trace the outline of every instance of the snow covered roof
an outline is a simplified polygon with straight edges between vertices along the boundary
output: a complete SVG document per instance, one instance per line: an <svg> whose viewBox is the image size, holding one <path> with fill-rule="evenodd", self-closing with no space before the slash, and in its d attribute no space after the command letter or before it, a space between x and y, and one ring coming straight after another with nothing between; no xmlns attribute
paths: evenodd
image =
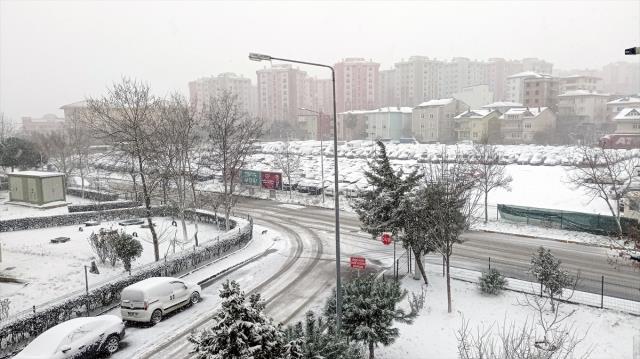
<svg viewBox="0 0 640 359"><path fill-rule="evenodd" d="M388 107L380 108L373 110L366 111L363 113L371 114L388 112L395 113L412 113L413 108L411 107L401 107L391 106L393 107Z"/></svg>
<svg viewBox="0 0 640 359"><path fill-rule="evenodd" d="M618 113L614 118L614 120L640 120L640 107L634 107L632 108L625 108Z"/></svg>
<svg viewBox="0 0 640 359"><path fill-rule="evenodd" d="M87 107L88 104L86 100L81 100L83 101L80 101L65 105L61 106L60 109L73 108L82 108Z"/></svg>
<svg viewBox="0 0 640 359"><path fill-rule="evenodd" d="M522 115L522 118L534 118L547 109L547 107L534 107L530 108L512 108L505 112L499 119L504 119L508 120L511 119L509 115Z"/></svg>
<svg viewBox="0 0 640 359"><path fill-rule="evenodd" d="M338 115L353 114L365 114L371 111L367 110L353 110L351 111L347 111L338 113ZM315 116L314 114L313 116Z"/></svg>
<svg viewBox="0 0 640 359"><path fill-rule="evenodd" d="M165 284L175 280L175 278L167 277L151 277L146 279L139 282L134 283L125 288L128 289L133 289L143 291L147 290L151 288L155 287L160 284Z"/></svg>
<svg viewBox="0 0 640 359"><path fill-rule="evenodd" d="M584 96L601 96L608 97L609 95L610 94L594 92L586 90L571 90L573 91L568 91L562 94L558 95L560 97L565 97Z"/></svg>
<svg viewBox="0 0 640 359"><path fill-rule="evenodd" d="M33 171L20 171L22 172L18 172L8 173L9 176L20 176L37 177L42 178L55 177L64 176L64 174L59 172L55 172Z"/></svg>
<svg viewBox="0 0 640 359"><path fill-rule="evenodd" d="M492 103L482 106L482 108L488 109L504 107L523 107L523 104L515 102L501 101L496 102Z"/></svg>
<svg viewBox="0 0 640 359"><path fill-rule="evenodd" d="M525 71L523 72L517 73L509 76L506 78L516 78L531 77L536 78L551 77L550 75L542 74L532 71Z"/></svg>
<svg viewBox="0 0 640 359"><path fill-rule="evenodd" d="M422 103L415 107L429 107L442 106L447 105L451 103L456 99L453 98L449 98L445 99L436 99L427 101Z"/></svg>
<svg viewBox="0 0 640 359"><path fill-rule="evenodd" d="M495 111L488 109L476 109L474 110L469 110L462 113L456 116L455 119L480 119L484 118Z"/></svg>
<svg viewBox="0 0 640 359"><path fill-rule="evenodd" d="M636 97L627 97L629 96L620 98L607 102L608 105L629 104L633 104L640 103L640 98Z"/></svg>

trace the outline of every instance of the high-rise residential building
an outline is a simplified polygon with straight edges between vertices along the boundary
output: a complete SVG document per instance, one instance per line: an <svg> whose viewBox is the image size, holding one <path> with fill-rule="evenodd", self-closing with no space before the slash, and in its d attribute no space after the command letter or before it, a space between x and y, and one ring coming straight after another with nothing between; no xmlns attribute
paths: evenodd
<svg viewBox="0 0 640 359"><path fill-rule="evenodd" d="M224 92L228 92L238 97L239 106L243 110L255 115L257 111L256 104L256 89L251 83L250 79L234 73L222 73L217 76L205 77L189 82L190 100L196 111L202 111L205 107L209 105L211 98L219 96Z"/></svg>
<svg viewBox="0 0 640 359"><path fill-rule="evenodd" d="M528 79L536 78L540 79L547 78L551 80L552 76L531 71L525 71L523 72L514 74L507 77L506 101L520 103L524 103L525 91L525 81Z"/></svg>
<svg viewBox="0 0 640 359"><path fill-rule="evenodd" d="M452 97L461 101L471 108L479 108L492 102L493 100L493 93L489 89L489 85L475 85L462 88L461 91L454 93Z"/></svg>
<svg viewBox="0 0 640 359"><path fill-rule="evenodd" d="M308 101L303 102L303 107L316 111L328 114L332 114L333 108L333 94L332 81L328 79L307 78L306 81L309 85L309 94Z"/></svg>
<svg viewBox="0 0 640 359"><path fill-rule="evenodd" d="M635 95L640 94L640 64L636 61L634 62L618 62L609 64L603 67L602 75L603 83L603 91L615 94L626 95Z"/></svg>
<svg viewBox="0 0 640 359"><path fill-rule="evenodd" d="M307 75L305 72L293 67L289 64L277 64L257 71L258 105L258 116L266 121L267 128L274 122L285 121L295 126L300 111L299 108L304 107L305 97L305 82ZM308 91L306 97L309 98Z"/></svg>
<svg viewBox="0 0 640 359"><path fill-rule="evenodd" d="M557 106L559 90L559 80L549 75L541 75L535 77L525 78L523 82L522 98L522 102L525 107L546 107L555 112L557 111Z"/></svg>
<svg viewBox="0 0 640 359"><path fill-rule="evenodd" d="M412 132L416 139L421 142L435 142L448 143L455 142L456 136L454 129L454 118L468 108L467 104L454 98L430 100L416 106L412 111Z"/></svg>
<svg viewBox="0 0 640 359"><path fill-rule="evenodd" d="M534 58L524 58L522 61L523 68L522 71L530 71L542 74L551 75L553 71L553 64L540 59Z"/></svg>
<svg viewBox="0 0 640 359"><path fill-rule="evenodd" d="M396 69L380 70L379 73L378 100L379 105L383 107L390 106L396 106L400 105L398 96L396 92L397 88L396 83L397 71Z"/></svg>
<svg viewBox="0 0 640 359"><path fill-rule="evenodd" d="M444 97L440 95L444 89L440 86L444 83L441 80L444 75L445 69L445 63L425 56L412 56L407 61L403 60L395 64L396 72L396 89L395 93L400 106L414 106L427 100ZM453 86L449 82L444 82L448 86ZM448 74L451 72L449 68Z"/></svg>
<svg viewBox="0 0 640 359"><path fill-rule="evenodd" d="M523 66L522 62L515 60L506 60L502 58L492 58L488 60L487 69L487 83L494 96L493 101L503 101L506 99L507 87L507 77L517 73L523 72Z"/></svg>
<svg viewBox="0 0 640 359"><path fill-rule="evenodd" d="M376 108L378 97L377 93L379 85L379 63L368 61L362 58L346 58L334 65L336 81L336 108L338 112L354 110L366 110Z"/></svg>

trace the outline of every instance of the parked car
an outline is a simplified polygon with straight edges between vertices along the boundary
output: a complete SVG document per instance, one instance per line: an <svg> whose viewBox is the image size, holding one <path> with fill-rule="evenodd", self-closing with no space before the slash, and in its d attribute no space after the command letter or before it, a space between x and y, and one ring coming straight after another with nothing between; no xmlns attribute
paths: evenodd
<svg viewBox="0 0 640 359"><path fill-rule="evenodd" d="M185 281L181 279L170 277L152 277L133 284L124 288L121 294L121 315L124 321L143 322L148 322L153 325L159 323L165 315L183 307L195 304L200 300L201 287L196 284Z"/></svg>
<svg viewBox="0 0 640 359"><path fill-rule="evenodd" d="M81 317L68 320L49 329L38 336L18 354L13 359L42 359L89 358L101 353L114 354L119 348L120 342L125 334L125 326L121 318L113 315L104 315L95 317Z"/></svg>

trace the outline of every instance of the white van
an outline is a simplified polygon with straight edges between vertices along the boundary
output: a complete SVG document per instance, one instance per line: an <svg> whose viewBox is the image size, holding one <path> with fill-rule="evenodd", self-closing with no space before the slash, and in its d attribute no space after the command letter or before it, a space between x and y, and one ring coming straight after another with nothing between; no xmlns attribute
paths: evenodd
<svg viewBox="0 0 640 359"><path fill-rule="evenodd" d="M123 289L121 293L121 316L124 321L148 322L154 325L160 322L164 315L185 306L197 303L200 299L201 288L199 285L187 282L181 279L169 277L152 277L133 284Z"/></svg>

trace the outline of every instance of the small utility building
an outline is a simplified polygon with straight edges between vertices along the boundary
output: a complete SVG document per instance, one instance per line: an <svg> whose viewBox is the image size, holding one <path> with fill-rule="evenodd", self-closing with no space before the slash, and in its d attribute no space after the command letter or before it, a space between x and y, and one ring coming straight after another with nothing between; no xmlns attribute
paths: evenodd
<svg viewBox="0 0 640 359"><path fill-rule="evenodd" d="M64 182L65 178L64 173L52 172L26 171L21 172L8 173L9 191L9 198L10 202L40 207L52 207L66 205L66 198Z"/></svg>

